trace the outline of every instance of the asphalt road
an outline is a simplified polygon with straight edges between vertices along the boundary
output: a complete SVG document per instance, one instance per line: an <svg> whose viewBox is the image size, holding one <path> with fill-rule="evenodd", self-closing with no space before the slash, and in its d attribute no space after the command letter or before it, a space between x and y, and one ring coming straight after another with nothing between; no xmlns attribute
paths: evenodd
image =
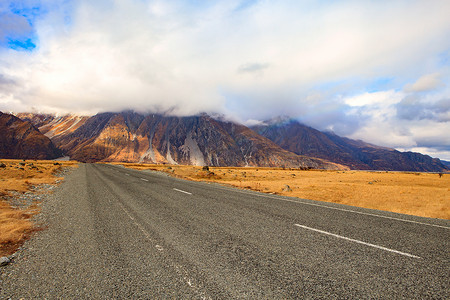
<svg viewBox="0 0 450 300"><path fill-rule="evenodd" d="M269 195L225 187L216 184L198 183L175 179L156 172L130 170L119 166L83 164L68 175L65 181L43 204L43 216L48 228L38 234L26 244L12 264L2 268L0 298L122 299L142 298L147 299L278 299L319 298L450 299L450 222L299 199Z"/></svg>

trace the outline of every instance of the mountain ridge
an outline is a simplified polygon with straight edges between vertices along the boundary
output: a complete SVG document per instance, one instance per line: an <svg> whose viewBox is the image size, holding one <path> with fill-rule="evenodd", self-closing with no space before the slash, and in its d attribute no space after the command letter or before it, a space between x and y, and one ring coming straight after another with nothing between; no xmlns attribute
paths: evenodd
<svg viewBox="0 0 450 300"><path fill-rule="evenodd" d="M28 121L24 121L13 115L0 112L0 157L8 159L53 159L61 156L62 152L57 148L55 146L49 138L44 135Z"/></svg>
<svg viewBox="0 0 450 300"><path fill-rule="evenodd" d="M362 141L339 136L331 132L323 132L303 124L295 120L290 119L279 122L267 121L260 125L250 127L261 135L266 137L284 149L291 151L297 154L317 157L348 166L352 169L371 170L416 171L434 172L447 171L449 169L436 158L431 158L430 156L412 152L401 152L394 149L375 145Z"/></svg>

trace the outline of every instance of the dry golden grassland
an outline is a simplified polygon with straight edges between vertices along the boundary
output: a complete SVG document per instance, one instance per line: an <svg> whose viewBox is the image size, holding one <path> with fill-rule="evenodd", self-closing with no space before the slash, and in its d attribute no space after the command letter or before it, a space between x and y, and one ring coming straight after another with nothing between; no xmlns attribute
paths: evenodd
<svg viewBox="0 0 450 300"><path fill-rule="evenodd" d="M62 179L55 176L55 174L61 167L76 166L76 162L70 161L63 161L57 162L53 161L17 160L0 160L0 256L12 254L25 240L31 233L37 230L30 218L39 211L38 203L34 203L25 208L16 208L11 206L7 199L14 192L26 192L33 186L41 184L53 184L58 180Z"/></svg>
<svg viewBox="0 0 450 300"><path fill-rule="evenodd" d="M263 192L308 199L338 203L355 206L433 218L450 219L450 174L438 174L407 172L387 172L311 170L307 171L288 169L264 168L242 168L210 167L208 171L202 170L202 167L134 164L123 164L124 166L136 169L151 169L165 172L177 177L198 181L210 181ZM291 191L285 189L287 184Z"/></svg>

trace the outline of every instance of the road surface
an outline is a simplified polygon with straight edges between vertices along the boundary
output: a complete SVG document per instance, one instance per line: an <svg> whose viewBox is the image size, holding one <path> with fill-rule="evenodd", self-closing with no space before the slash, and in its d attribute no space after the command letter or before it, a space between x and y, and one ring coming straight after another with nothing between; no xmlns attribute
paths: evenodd
<svg viewBox="0 0 450 300"><path fill-rule="evenodd" d="M43 215L48 228L33 237L10 265L2 268L0 299L11 298L134 299L138 298L155 299L285 299L308 298L382 298L386 299L413 298L450 299L449 269L450 222L299 199L270 195L224 187L216 184L198 183L172 178L156 172L131 170L118 166L95 164L83 164L69 174L64 182L43 204Z"/></svg>

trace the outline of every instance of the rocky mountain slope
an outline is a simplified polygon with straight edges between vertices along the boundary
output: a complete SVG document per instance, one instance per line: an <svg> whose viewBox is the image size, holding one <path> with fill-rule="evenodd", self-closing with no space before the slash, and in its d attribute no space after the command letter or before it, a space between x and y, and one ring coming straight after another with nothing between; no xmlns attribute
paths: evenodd
<svg viewBox="0 0 450 300"><path fill-rule="evenodd" d="M401 152L394 149L382 147L359 141L341 137L329 132L322 132L302 124L295 120L287 120L279 119L274 121L267 121L265 125L260 125L252 127L255 132L271 140L284 149L295 153L301 155L317 157L348 166L353 169L372 170L418 171L439 172L448 170L446 166L438 159L418 153L408 152Z"/></svg>
<svg viewBox="0 0 450 300"><path fill-rule="evenodd" d="M53 159L61 156L62 152L57 148L54 145L50 139L44 135L29 122L20 119L12 115L0 112L0 157L3 158L30 159Z"/></svg>
<svg viewBox="0 0 450 300"><path fill-rule="evenodd" d="M187 117L164 116L156 114L144 115L128 111L119 113L101 113L89 118L82 118L72 122L30 115L26 118L32 121L51 138L54 143L68 154L71 158L86 162L103 161L160 163L223 166L258 166L277 167L343 169L346 167L320 159L298 155L283 149L269 140L257 134L245 126L225 121L218 120L206 115Z"/></svg>
<svg viewBox="0 0 450 300"><path fill-rule="evenodd" d="M60 135L66 135L74 131L84 124L84 123L90 118L86 116L68 115L59 116L48 114L21 113L15 114L20 119L31 122L36 128L39 128L39 131L47 136L47 137L52 138L56 137Z"/></svg>

